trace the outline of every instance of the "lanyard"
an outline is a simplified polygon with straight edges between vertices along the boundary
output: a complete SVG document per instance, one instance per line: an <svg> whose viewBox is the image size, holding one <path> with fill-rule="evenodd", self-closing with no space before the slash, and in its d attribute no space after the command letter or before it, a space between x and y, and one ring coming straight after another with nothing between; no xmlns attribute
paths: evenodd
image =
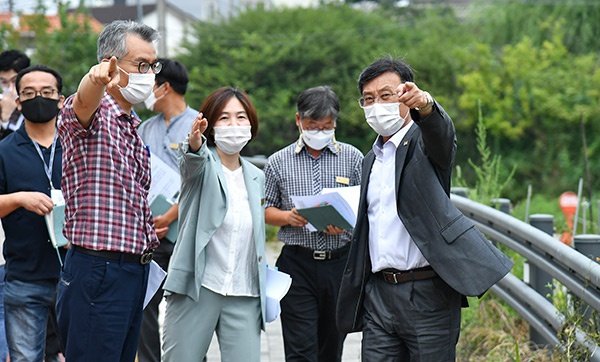
<svg viewBox="0 0 600 362"><path fill-rule="evenodd" d="M39 146L36 142L32 140L33 143L44 165L45 171L45 172L50 183L50 185L51 189L55 189L54 188L52 181L52 174L55 152L57 136L57 131L55 131L55 133L53 141L51 148L51 152L50 156L49 165L45 162L42 152Z"/></svg>

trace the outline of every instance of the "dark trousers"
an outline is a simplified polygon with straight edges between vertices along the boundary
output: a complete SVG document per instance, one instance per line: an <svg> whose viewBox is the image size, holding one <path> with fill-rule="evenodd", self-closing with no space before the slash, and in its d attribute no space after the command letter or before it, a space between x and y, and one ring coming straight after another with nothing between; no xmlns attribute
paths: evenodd
<svg viewBox="0 0 600 362"><path fill-rule="evenodd" d="M60 362L60 353L62 353L62 349L58 334L57 333L57 320L56 313L55 309L51 309L49 313L46 331L45 353L45 357L44 362Z"/></svg>
<svg viewBox="0 0 600 362"><path fill-rule="evenodd" d="M314 260L309 254L297 252L294 248L284 246L277 262L278 269L290 275L292 279L292 284L287 294L281 301L281 319L284 342L286 361L336 362L341 360L344 339L346 335L338 331L335 319L335 311L338 293L347 256L347 251L333 259L325 260Z"/></svg>
<svg viewBox="0 0 600 362"><path fill-rule="evenodd" d="M144 310L143 314L138 347L138 362L161 362L161 346L159 328L159 305L163 299L164 292L161 286ZM157 262L163 270L167 271L168 269L170 258L173 252L174 244L166 239L163 238L159 247L154 252L153 260Z"/></svg>
<svg viewBox="0 0 600 362"><path fill-rule="evenodd" d="M148 281L149 264L143 265L138 262L115 261L74 251L72 246L67 254L59 282L57 304L57 313L60 339L65 343L65 359L70 362L134 362L136 354L143 309L143 303Z"/></svg>
<svg viewBox="0 0 600 362"><path fill-rule="evenodd" d="M460 332L461 312L461 295L455 291L439 277L397 284L389 284L378 276L372 275L365 288L365 299L364 303L365 313L362 340L362 361L367 362L455 362L455 351Z"/></svg>

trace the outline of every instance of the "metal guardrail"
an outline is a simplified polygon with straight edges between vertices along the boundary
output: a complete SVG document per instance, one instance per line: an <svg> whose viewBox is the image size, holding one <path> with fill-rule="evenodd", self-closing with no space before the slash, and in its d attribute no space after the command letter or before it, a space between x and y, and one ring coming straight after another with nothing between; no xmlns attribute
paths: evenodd
<svg viewBox="0 0 600 362"><path fill-rule="evenodd" d="M569 246L562 243L546 233L503 212L452 193L451 199L461 212L471 219L475 224L491 241L500 243L513 250L527 259L529 264L542 270L558 281L572 293L596 311L600 311L600 265ZM552 346L562 347L557 335L565 326L564 316L541 294L523 281L513 275L509 274L490 289L514 309ZM590 351L589 361L600 361L600 350L582 331L576 331L576 342Z"/></svg>

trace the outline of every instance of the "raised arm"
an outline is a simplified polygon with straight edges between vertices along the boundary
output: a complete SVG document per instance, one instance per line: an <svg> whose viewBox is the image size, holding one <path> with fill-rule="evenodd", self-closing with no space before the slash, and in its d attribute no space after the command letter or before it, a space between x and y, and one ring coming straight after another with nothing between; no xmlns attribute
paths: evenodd
<svg viewBox="0 0 600 362"><path fill-rule="evenodd" d="M83 78L80 83L76 94L73 101L73 109L78 120L85 129L90 125L93 116L99 106L105 91L114 87L117 87L120 79L120 73L117 64L117 58L113 56L109 59L104 60L98 64L93 66L88 73Z"/></svg>

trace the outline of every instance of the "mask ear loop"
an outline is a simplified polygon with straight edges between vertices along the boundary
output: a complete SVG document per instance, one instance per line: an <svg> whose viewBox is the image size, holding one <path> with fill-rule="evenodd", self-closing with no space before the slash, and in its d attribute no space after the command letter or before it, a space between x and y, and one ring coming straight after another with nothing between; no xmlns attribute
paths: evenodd
<svg viewBox="0 0 600 362"><path fill-rule="evenodd" d="M299 123L300 127L300 134L297 143L296 142L295 153L297 154L301 152L302 148L305 144L303 140L303 130L301 121L301 119Z"/></svg>

